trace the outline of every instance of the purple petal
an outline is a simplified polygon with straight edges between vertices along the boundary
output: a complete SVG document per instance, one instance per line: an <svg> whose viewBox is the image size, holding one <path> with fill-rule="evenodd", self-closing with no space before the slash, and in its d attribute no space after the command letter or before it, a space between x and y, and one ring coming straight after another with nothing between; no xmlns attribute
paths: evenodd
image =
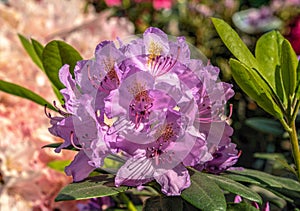
<svg viewBox="0 0 300 211"><path fill-rule="evenodd" d="M152 162L148 159L144 158L143 153L141 150L141 154L137 156L129 158L126 162L119 170L117 173L115 180L115 184L117 187L121 185L134 186L139 186L146 183L151 181L153 178L154 169L152 165Z"/></svg>
<svg viewBox="0 0 300 211"><path fill-rule="evenodd" d="M163 170L163 174L160 174L159 169L155 171L155 178L157 182L161 185L161 189L163 193L169 196L175 196L180 195L183 190L189 187L191 183L190 180L190 176L187 170L183 165L180 164L174 168L167 171Z"/></svg>
<svg viewBox="0 0 300 211"><path fill-rule="evenodd" d="M54 135L63 139L64 139L64 143L59 146L59 147L55 149L55 152L58 153L62 150L61 149L65 148L71 145L72 145L71 140L73 137L73 142L76 146L77 145L79 144L78 139L74 136L72 137L70 133L74 132L73 118L71 116L69 117L64 118L60 117L53 117L51 121L52 127L48 129L50 133Z"/></svg>
<svg viewBox="0 0 300 211"><path fill-rule="evenodd" d="M88 164L88 163L90 160L83 150L81 150L75 157L71 164L65 168L65 171L68 176L72 176L73 177L73 181L76 182L80 181L86 178L95 168Z"/></svg>

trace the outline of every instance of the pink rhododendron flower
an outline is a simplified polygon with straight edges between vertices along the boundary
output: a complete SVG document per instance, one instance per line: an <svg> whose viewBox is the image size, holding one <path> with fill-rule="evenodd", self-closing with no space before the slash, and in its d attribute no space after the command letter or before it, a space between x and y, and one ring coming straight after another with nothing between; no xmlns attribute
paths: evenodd
<svg viewBox="0 0 300 211"><path fill-rule="evenodd" d="M190 177L186 167L192 166L200 170L204 170L214 173L220 173L233 165L237 161L238 153L230 139L233 131L223 118L225 102L234 95L230 84L218 81L219 69L198 59L191 58L190 48L183 36L172 40L162 31L157 28L150 27L144 33L142 37L136 37L127 43L107 41L100 43L95 49L95 60L79 60L74 70L75 79L71 76L68 65L63 66L59 73L59 77L65 88L61 90L65 101L63 107L66 111L58 110L62 117L50 117L52 126L49 130L53 135L63 138L65 142L55 151L59 152L62 148L72 145L80 150L73 161L65 170L67 174L73 176L74 181L80 181L89 175L94 169L102 167L106 156L111 154L122 156L125 161L116 172L115 185L140 186L155 179L160 184L162 192L167 195L178 195L191 184ZM111 119L113 123L107 124L106 118Z"/></svg>
<svg viewBox="0 0 300 211"><path fill-rule="evenodd" d="M287 36L287 38L290 42L297 55L300 55L300 16L296 18L295 19L290 25L290 32Z"/></svg>
<svg viewBox="0 0 300 211"><path fill-rule="evenodd" d="M107 5L108 6L120 6L122 4L121 0L105 0L105 2Z"/></svg>
<svg viewBox="0 0 300 211"><path fill-rule="evenodd" d="M158 10L159 9L170 9L172 6L172 0L153 0L153 7Z"/></svg>

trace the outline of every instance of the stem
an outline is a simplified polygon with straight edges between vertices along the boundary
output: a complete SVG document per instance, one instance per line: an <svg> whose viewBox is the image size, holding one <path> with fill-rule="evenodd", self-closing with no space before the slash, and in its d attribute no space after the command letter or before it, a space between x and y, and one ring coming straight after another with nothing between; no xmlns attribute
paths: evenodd
<svg viewBox="0 0 300 211"><path fill-rule="evenodd" d="M299 110L300 104L300 100L298 101L297 102L295 106L295 110L294 108L292 116L292 121L295 121L296 118Z"/></svg>
<svg viewBox="0 0 300 211"><path fill-rule="evenodd" d="M131 211L137 211L137 210L133 203L132 202L127 196L124 192L120 192L122 193L119 193L119 195L121 199L126 205L128 210Z"/></svg>
<svg viewBox="0 0 300 211"><path fill-rule="evenodd" d="M290 134L292 131L292 130L288 125L284 119L282 118L283 119L279 119L282 125L286 131Z"/></svg>
<svg viewBox="0 0 300 211"><path fill-rule="evenodd" d="M289 132L291 144L292 144L292 151L294 159L295 164L296 166L296 170L299 182L300 180L300 155L298 139L297 132L295 124L295 121L292 121L290 127L291 128L291 132Z"/></svg>

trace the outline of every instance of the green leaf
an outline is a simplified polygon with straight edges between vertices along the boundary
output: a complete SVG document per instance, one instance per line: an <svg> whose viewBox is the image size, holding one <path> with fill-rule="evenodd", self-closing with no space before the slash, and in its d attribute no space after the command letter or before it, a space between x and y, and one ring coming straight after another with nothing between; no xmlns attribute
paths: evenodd
<svg viewBox="0 0 300 211"><path fill-rule="evenodd" d="M267 112L276 117L280 119L281 119L283 115L280 109L276 103L275 103L271 94L270 95L271 91L260 76L255 72L250 69L240 62L234 59L230 59L230 64L232 71L232 73L233 77L242 90L250 97L257 102L257 104Z"/></svg>
<svg viewBox="0 0 300 211"><path fill-rule="evenodd" d="M229 203L227 206L227 211L258 211L258 209L257 209L253 206L252 205L245 202L242 202L238 203Z"/></svg>
<svg viewBox="0 0 300 211"><path fill-rule="evenodd" d="M284 88L282 74L280 66L276 66L275 73L275 80L276 92L281 101L285 107L286 109L287 105L288 100L284 90Z"/></svg>
<svg viewBox="0 0 300 211"><path fill-rule="evenodd" d="M42 55L44 47L43 45L36 40L35 39L31 39L31 42L36 54L38 57L42 65ZM41 69L44 71L43 65Z"/></svg>
<svg viewBox="0 0 300 211"><path fill-rule="evenodd" d="M45 47L43 51L42 58L43 65L45 69L45 71L48 77L52 83L56 88L60 90L60 89L64 88L64 85L60 82L58 73L59 73L60 68L65 64L71 65L70 66L70 71L73 76L74 74L74 68L77 62L78 61L83 59L80 55L73 47L62 41L59 41L55 40L50 42L45 46Z"/></svg>
<svg viewBox="0 0 300 211"><path fill-rule="evenodd" d="M279 122L275 121L276 120L260 117L255 117L251 118L248 118L245 122L246 125L256 130L261 132L266 133L272 134L276 136L282 136L284 132L284 130Z"/></svg>
<svg viewBox="0 0 300 211"><path fill-rule="evenodd" d="M114 179L113 175L104 174L102 175L97 176L93 177L90 177L83 181L82 182L72 183L63 188L59 193L55 200L56 201L78 200L85 199L94 198L98 197L114 195L124 191L128 190L128 187L123 186L119 187L115 187L114 183Z"/></svg>
<svg viewBox="0 0 300 211"><path fill-rule="evenodd" d="M300 192L300 183L298 181L288 178L280 177L276 177L274 176L276 180L282 184L283 188L291 191Z"/></svg>
<svg viewBox="0 0 300 211"><path fill-rule="evenodd" d="M31 58L34 63L42 70L43 70L43 66L42 62L37 53L32 43L26 38L23 35L19 34L18 35L18 36L23 46Z"/></svg>
<svg viewBox="0 0 300 211"><path fill-rule="evenodd" d="M240 38L238 34L231 28L231 26L222 20L217 18L212 18L212 21L219 35L226 46L230 51L236 58L247 66L251 68L259 69L258 64L258 63L251 52L250 52L248 48Z"/></svg>
<svg viewBox="0 0 300 211"><path fill-rule="evenodd" d="M289 41L285 40L284 40L282 44L281 64L282 77L285 91L286 94L289 98L294 95L296 85L297 81L297 70L298 60L296 55Z"/></svg>
<svg viewBox="0 0 300 211"><path fill-rule="evenodd" d="M260 185L261 183L254 178L249 177L241 175L233 174L223 174L222 176L226 177L227 178L231 179L238 182L242 182L251 184Z"/></svg>
<svg viewBox="0 0 300 211"><path fill-rule="evenodd" d="M275 81L275 71L277 66L280 66L280 57L281 45L284 39L284 38L279 32L275 31L272 31L265 34L259 38L256 44L255 53L257 62L259 63L260 69L259 67L260 72L269 83L274 90L276 90Z"/></svg>
<svg viewBox="0 0 300 211"><path fill-rule="evenodd" d="M187 211L185 210L192 211L196 211L200 210L196 208L191 205L185 201L180 197L176 196L155 196L153 197L149 197L145 202L143 207L143 211L165 211L163 210L170 211L174 210L179 211Z"/></svg>
<svg viewBox="0 0 300 211"><path fill-rule="evenodd" d="M300 60L298 61L297 72L297 80L296 93L296 97L299 101L300 99Z"/></svg>
<svg viewBox="0 0 300 211"><path fill-rule="evenodd" d="M299 191L300 189L300 183L292 179L280 177L268 174L267 173L255 170L247 169L243 169L245 170L230 170L229 172L233 173L250 177L255 178L259 180L267 185L271 187L280 188L284 188L288 190L295 191Z"/></svg>
<svg viewBox="0 0 300 211"><path fill-rule="evenodd" d="M183 202L184 202L180 196L172 196L168 197L166 196L162 196L160 202L160 203L162 210L176 210L181 211L185 210L183 208Z"/></svg>
<svg viewBox="0 0 300 211"><path fill-rule="evenodd" d="M53 144L48 144L41 147L43 148L57 148L63 143L51 143ZM74 147L70 145L71 146L66 147L68 148L62 148L65 149L76 151L80 151Z"/></svg>
<svg viewBox="0 0 300 211"><path fill-rule="evenodd" d="M57 111L51 104L39 95L35 93L30 90L13 83L8 82L1 80L0 81L0 90L7 93L24 98L32 101L38 104L43 106L47 105L47 107L55 111Z"/></svg>
<svg viewBox="0 0 300 211"><path fill-rule="evenodd" d="M205 211L209 211L226 210L226 203L225 198L222 192L222 191L216 183L205 175L204 173L193 171L191 171L191 186L183 191L181 195L183 199L184 199L195 207Z"/></svg>
<svg viewBox="0 0 300 211"><path fill-rule="evenodd" d="M282 166L291 172L295 175L297 176L297 173L295 169L291 166L290 166L284 157L275 157L275 161L276 161Z"/></svg>
<svg viewBox="0 0 300 211"><path fill-rule="evenodd" d="M56 160L52 161L48 163L47 162L47 166L51 168L60 172L64 172L65 167L69 165L72 162L69 160Z"/></svg>
<svg viewBox="0 0 300 211"><path fill-rule="evenodd" d="M260 204L262 203L262 199L261 198L257 193L253 191L249 188L235 181L225 177L218 175L207 175L208 177L209 178L213 180L221 189L225 190L250 200L250 201L254 201L260 203Z"/></svg>
<svg viewBox="0 0 300 211"><path fill-rule="evenodd" d="M57 98L62 105L64 104L64 100L63 102L64 97L63 96L57 88L53 85L52 86L53 92L54 92Z"/></svg>

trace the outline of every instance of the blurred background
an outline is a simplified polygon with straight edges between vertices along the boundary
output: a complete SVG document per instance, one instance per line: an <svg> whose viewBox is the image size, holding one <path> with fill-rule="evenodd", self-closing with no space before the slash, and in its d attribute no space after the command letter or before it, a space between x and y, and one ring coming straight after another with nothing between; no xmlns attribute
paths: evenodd
<svg viewBox="0 0 300 211"><path fill-rule="evenodd" d="M231 55L217 35L209 17L222 18L234 28L252 51L258 38L264 33L274 29L279 30L291 43L296 53L300 56L300 0L223 0L219 1L207 0L67 0L0 0L0 79L19 84L39 94L51 102L56 98L43 72L32 62L19 41L18 33L28 38L34 38L44 45L54 39L63 40L76 48L85 59L92 59L95 46L103 40L121 38L134 34L140 34L150 26L159 27L168 34L176 36L185 36L189 42L195 46L215 65L221 69L220 79L234 84L235 95L230 101L234 109L231 118L231 125L235 130L232 140L242 152L240 159L236 166L240 166L262 170L277 175L287 174L279 159L274 160L275 156L292 163L288 138L280 124L262 110L242 92L232 79L228 61ZM40 149L44 145L58 141L48 133L49 121L44 112L42 107L28 101L0 92L0 211L15 210L90 210L86 201L57 203L53 201L60 189L72 180L63 173L50 167L57 162L65 163L75 155L71 152L55 154L52 149ZM100 210L109 204L102 206L103 202L97 202Z"/></svg>

